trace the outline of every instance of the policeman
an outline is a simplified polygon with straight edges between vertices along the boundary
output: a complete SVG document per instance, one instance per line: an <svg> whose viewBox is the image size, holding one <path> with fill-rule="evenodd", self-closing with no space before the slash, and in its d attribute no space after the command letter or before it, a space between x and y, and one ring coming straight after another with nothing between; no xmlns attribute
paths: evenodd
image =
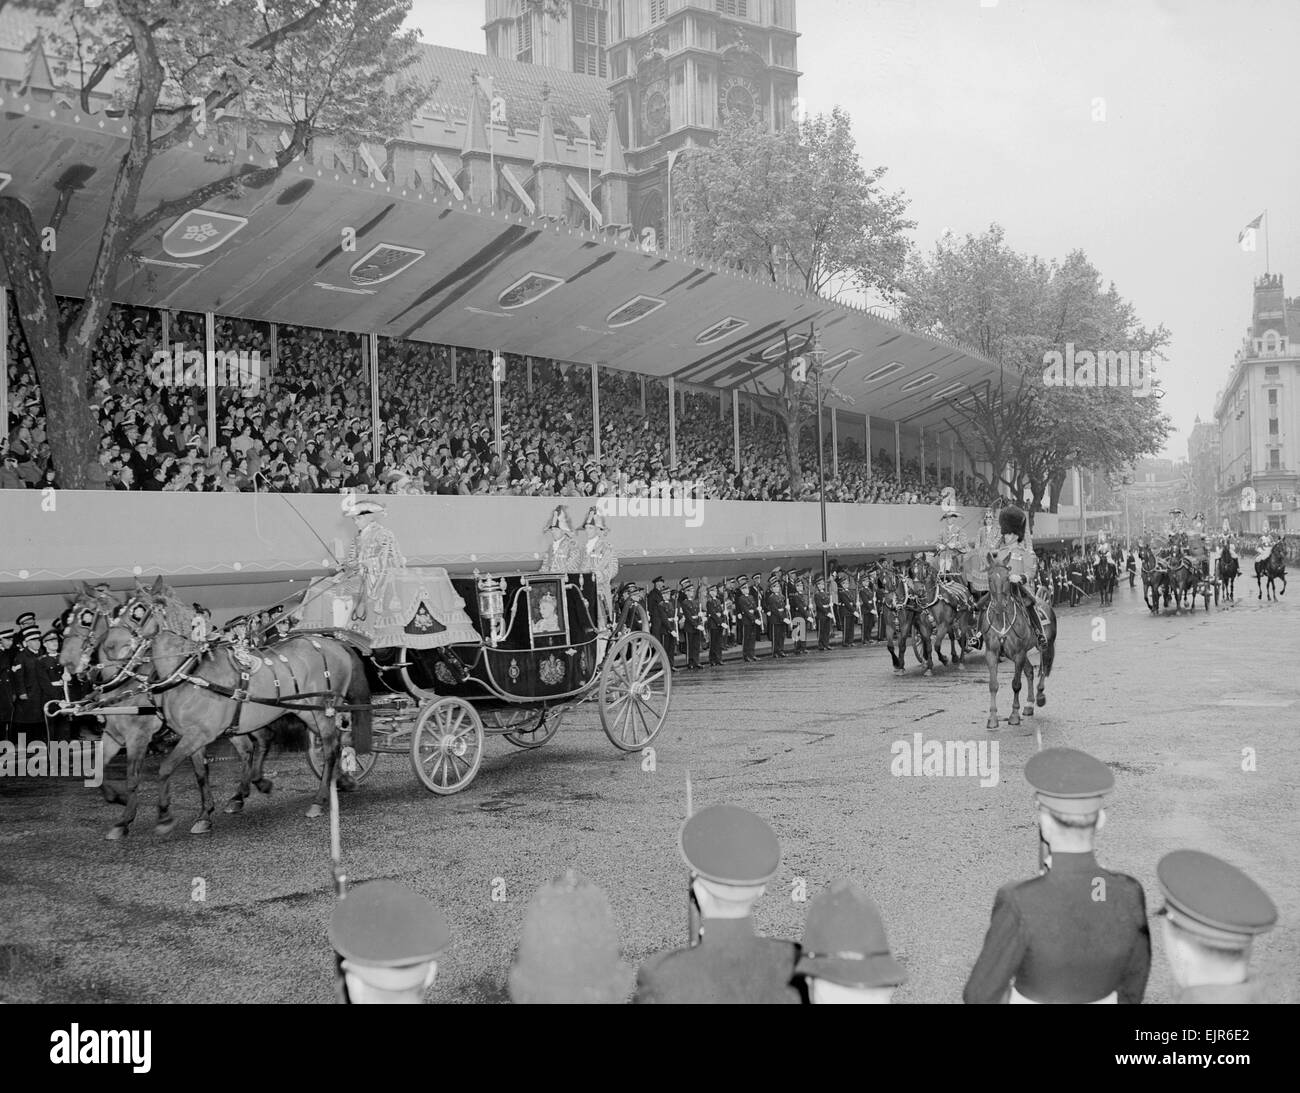
<svg viewBox="0 0 1300 1093"><path fill-rule="evenodd" d="M768 636L770 628L770 621L767 614L764 590L765 586L761 573L751 574L751 583L752 593L758 610L760 614L759 625L760 635Z"/></svg>
<svg viewBox="0 0 1300 1093"><path fill-rule="evenodd" d="M1104 799L1114 786L1113 772L1101 761L1075 749L1051 748L1033 755L1025 765L1025 778L1036 789L1041 837L1050 850L1046 871L1036 878L1003 886L998 892L983 947L962 993L965 1003L1141 1003L1150 969L1150 939L1142 888L1135 878L1101 868L1094 855L1095 834L1105 824Z"/></svg>
<svg viewBox="0 0 1300 1093"><path fill-rule="evenodd" d="M7 737L13 713L13 690L11 678L11 671L14 648L13 642L14 628L0 629L0 741L4 741Z"/></svg>
<svg viewBox="0 0 1300 1093"><path fill-rule="evenodd" d="M765 601L772 645L772 657L777 658L786 658L784 647L787 627L791 624L788 605L782 590L782 584L779 572L774 571L769 581L769 590Z"/></svg>
<svg viewBox="0 0 1300 1093"><path fill-rule="evenodd" d="M443 913L422 897L402 885L386 880L376 880L356 886L335 904L328 935L337 956L336 969L341 1000L356 1004L394 1003L419 1004L437 975L437 957L445 950L451 937Z"/></svg>
<svg viewBox="0 0 1300 1093"><path fill-rule="evenodd" d="M709 653L708 666L713 667L722 666L723 641L726 628L726 613L724 607L722 583L710 586L705 604L706 628L709 640Z"/></svg>
<svg viewBox="0 0 1300 1093"><path fill-rule="evenodd" d="M906 973L891 954L879 909L862 888L853 881L839 880L809 903L796 973L803 975L809 1003L818 1004L889 1004L896 987L906 981Z"/></svg>
<svg viewBox="0 0 1300 1093"><path fill-rule="evenodd" d="M858 618L858 599L856 590L851 587L848 574L843 566L838 566L834 574L837 586L838 607L843 634L842 647L847 648L855 645L855 629Z"/></svg>
<svg viewBox="0 0 1300 1093"><path fill-rule="evenodd" d="M1260 980L1250 977L1249 964L1253 939L1271 929L1277 921L1277 909L1268 895L1249 876L1230 864L1201 851L1181 850L1165 855L1157 865L1157 876L1167 903L1157 914L1162 918L1166 957L1179 992L1176 1001L1183 1004L1247 1004L1273 1001Z"/></svg>
<svg viewBox="0 0 1300 1093"><path fill-rule="evenodd" d="M814 578L814 592L813 599L818 631L818 651L831 651L830 640L834 622L831 598L826 589L825 577L818 573Z"/></svg>
<svg viewBox="0 0 1300 1093"><path fill-rule="evenodd" d="M741 575L738 579L739 590L736 599L736 609L741 630L742 650L742 658L744 662L755 662L757 658L755 651L755 641L762 624L762 614L757 603L757 590L753 588L750 578Z"/></svg>
<svg viewBox="0 0 1300 1093"><path fill-rule="evenodd" d="M646 607L650 617L651 635L657 639L664 648L670 666L673 671L678 670L674 663L676 652L676 613L670 602L670 598L665 592L665 577L659 576L652 581L652 588L646 599Z"/></svg>
<svg viewBox="0 0 1300 1093"><path fill-rule="evenodd" d="M47 689L46 676L40 664L41 634L36 625L27 625L20 631L9 665L9 675L12 698L11 732L16 743L19 734L24 734L29 741L46 738L44 707ZM23 615L19 619L35 619L34 615Z"/></svg>
<svg viewBox="0 0 1300 1093"><path fill-rule="evenodd" d="M686 670L704 670L699 660L704 636L704 621L696 595L694 583L688 578L683 578L679 584L678 609L683 621L686 643L687 659Z"/></svg>
<svg viewBox="0 0 1300 1093"><path fill-rule="evenodd" d="M780 846L770 826L756 815L732 805L718 805L701 810L683 824L679 842L681 853L691 872L691 891L701 916L697 945L653 955L640 966L635 1001L639 1003L730 1004L799 1004L800 996L792 981L799 948L792 942L761 938L755 935L751 909L781 865Z"/></svg>

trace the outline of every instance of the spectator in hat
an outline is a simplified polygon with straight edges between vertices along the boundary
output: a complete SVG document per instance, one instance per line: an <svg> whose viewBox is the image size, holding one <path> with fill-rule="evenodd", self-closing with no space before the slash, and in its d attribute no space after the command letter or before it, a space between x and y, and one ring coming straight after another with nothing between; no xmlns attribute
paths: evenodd
<svg viewBox="0 0 1300 1093"><path fill-rule="evenodd" d="M19 458L15 451L9 450L4 453L2 462L0 462L0 489L27 489L27 483L18 472Z"/></svg>
<svg viewBox="0 0 1300 1093"><path fill-rule="evenodd" d="M719 805L701 810L683 824L678 845L691 874L690 889L700 915L700 929L688 948L667 951L646 959L639 968L636 1003L798 1004L801 1000L792 980L799 949L794 943L758 937L754 931L752 908L780 867L780 846L773 831L763 819L737 806Z"/></svg>
<svg viewBox="0 0 1300 1093"><path fill-rule="evenodd" d="M889 1004L896 988L906 980L906 973L891 955L879 909L862 888L852 881L840 880L821 893L809 904L796 972L804 977L809 1002L816 1004Z"/></svg>
<svg viewBox="0 0 1300 1093"><path fill-rule="evenodd" d="M1275 1001L1264 982L1251 976L1249 967L1253 940L1273 928L1277 920L1277 909L1270 897L1246 874L1229 863L1201 851L1179 850L1163 856L1156 870L1166 905L1157 913L1162 921L1166 957L1178 992L1178 1004L1248 1004Z"/></svg>
<svg viewBox="0 0 1300 1093"><path fill-rule="evenodd" d="M540 887L529 903L524 920L518 953L509 975L510 999L517 1004L616 1004L626 1002L633 985L633 971L621 960L617 927L605 892L569 869L564 876Z"/></svg>
<svg viewBox="0 0 1300 1093"><path fill-rule="evenodd" d="M428 901L402 885L383 879L360 884L335 903L328 934L336 955L336 977L341 1000L353 1004L420 1004L437 977L437 957L446 949L451 936L443 913Z"/></svg>
<svg viewBox="0 0 1300 1093"><path fill-rule="evenodd" d="M1107 765L1079 750L1053 747L1032 756L1025 765L1025 778L1036 791L1040 835L1049 849L1044 872L1032 880L1008 884L999 890L982 950L970 974L963 995L965 1003L1141 1003L1150 969L1150 939L1142 887L1133 877L1100 867L1094 853L1095 836L1105 822L1104 800L1114 787L1114 777ZM1098 885L1104 885L1105 899L1097 899Z"/></svg>

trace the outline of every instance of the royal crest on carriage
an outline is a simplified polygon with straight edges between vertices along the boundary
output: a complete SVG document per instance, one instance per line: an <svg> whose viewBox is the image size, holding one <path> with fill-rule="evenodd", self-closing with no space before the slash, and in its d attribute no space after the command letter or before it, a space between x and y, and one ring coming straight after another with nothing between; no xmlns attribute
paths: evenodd
<svg viewBox="0 0 1300 1093"><path fill-rule="evenodd" d="M552 655L539 662L539 676L543 683L549 686L554 686L564 679L565 673L563 664L557 656Z"/></svg>
<svg viewBox="0 0 1300 1093"><path fill-rule="evenodd" d="M434 664L434 675L437 680L447 686L453 686L457 685L458 681L446 663L440 659Z"/></svg>

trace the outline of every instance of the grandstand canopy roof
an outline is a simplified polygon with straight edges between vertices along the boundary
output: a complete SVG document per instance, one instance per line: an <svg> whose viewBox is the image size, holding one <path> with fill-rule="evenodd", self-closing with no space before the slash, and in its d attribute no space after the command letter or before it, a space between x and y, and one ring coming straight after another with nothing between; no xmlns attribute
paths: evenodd
<svg viewBox="0 0 1300 1093"><path fill-rule="evenodd" d="M885 319L718 267L612 240L558 223L495 213L302 161L270 183L166 221L140 240L119 274L114 296L122 302L511 352L616 368L703 385L752 390L755 382L775 387L783 333L799 338L816 323L840 408L930 427L952 414L944 403L997 376L997 366L961 347L907 331ZM30 205L37 226L48 224L61 188L76 190L58 234L51 268L58 293L79 296L98 249L106 202L127 140L123 118L82 115L75 105L36 90L0 103L0 188ZM247 165L266 166L264 153L197 141L154 158L138 206L146 210ZM355 231L355 250L343 249L347 229Z"/></svg>

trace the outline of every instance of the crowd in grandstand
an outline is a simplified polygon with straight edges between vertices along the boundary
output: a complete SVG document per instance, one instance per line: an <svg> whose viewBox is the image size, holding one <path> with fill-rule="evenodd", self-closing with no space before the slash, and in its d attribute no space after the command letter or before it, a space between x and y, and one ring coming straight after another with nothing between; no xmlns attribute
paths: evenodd
<svg viewBox="0 0 1300 1093"><path fill-rule="evenodd" d="M725 500L814 500L818 497L815 427L805 427L801 455L803 483L792 490L781 424L770 413L741 414L741 470L734 469L731 405L710 392L687 392L676 417L677 464L671 462L666 387L648 378L643 402L640 376L606 369L600 376L600 454L594 450L589 368L535 361L530 383L523 359L509 357L501 394L502 451L495 451L491 354L459 349L454 376L449 347L382 340L379 390L380 454L373 459L368 381L359 336L281 325L273 352L267 326L218 317L214 343L258 356L266 364L256 387L219 387L216 443L209 448L205 386L158 383L150 364L164 344L198 350L204 343L201 315L173 314L165 342L160 312L118 306L111 311L93 357L91 406L100 424L99 451L91 486L118 490L335 492L342 489L395 493L596 496L627 492L668 480L691 483L697 496ZM16 322L8 332L10 410L7 437L0 437L0 488L34 488L58 484L44 430L43 408L34 366ZM826 438L825 480L827 501L937 504L940 488L937 466L907 461L901 476L884 448L870 462L854 440L841 440L837 470ZM963 503L984 505L995 499L981 484L958 473L956 484Z"/></svg>

